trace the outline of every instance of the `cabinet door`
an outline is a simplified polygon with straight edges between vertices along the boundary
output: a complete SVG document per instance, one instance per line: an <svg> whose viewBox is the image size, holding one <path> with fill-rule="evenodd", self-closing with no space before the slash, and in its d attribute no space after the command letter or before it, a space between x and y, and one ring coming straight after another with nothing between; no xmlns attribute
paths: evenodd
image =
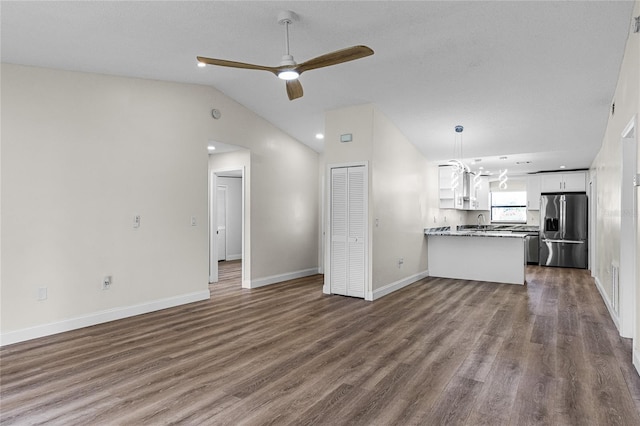
<svg viewBox="0 0 640 426"><path fill-rule="evenodd" d="M541 177L538 175L532 176L527 176L527 210L540 210L541 181Z"/></svg>
<svg viewBox="0 0 640 426"><path fill-rule="evenodd" d="M541 174L541 192L544 193L562 192L564 191L563 187L563 183L562 174L554 173L547 174Z"/></svg>
<svg viewBox="0 0 640 426"><path fill-rule="evenodd" d="M576 173L571 173L563 174L563 191L568 192L586 192L586 174L583 172L578 172Z"/></svg>
<svg viewBox="0 0 640 426"><path fill-rule="evenodd" d="M454 200L455 196L454 192L452 188L452 181L451 177L452 171L452 166L440 166L439 169L439 199L440 203L439 207L442 209L454 209Z"/></svg>
<svg viewBox="0 0 640 426"><path fill-rule="evenodd" d="M481 176L481 185L478 191L478 210L490 211L490 185L488 176Z"/></svg>

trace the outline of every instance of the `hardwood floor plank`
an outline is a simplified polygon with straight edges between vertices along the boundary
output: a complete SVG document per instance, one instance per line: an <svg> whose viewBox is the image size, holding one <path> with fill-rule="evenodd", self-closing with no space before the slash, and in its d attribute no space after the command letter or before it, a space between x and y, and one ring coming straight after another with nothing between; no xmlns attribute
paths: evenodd
<svg viewBox="0 0 640 426"><path fill-rule="evenodd" d="M482 387L482 383L463 377L456 376L452 379L443 393L430 412L424 418L425 423L442 425L447 424L463 424L467 418L471 409L474 405L479 392Z"/></svg>
<svg viewBox="0 0 640 426"><path fill-rule="evenodd" d="M535 343L546 345L552 344L555 338L556 328L557 330L556 324L555 317L551 316L536 315L533 327L531 334L530 342Z"/></svg>
<svg viewBox="0 0 640 426"><path fill-rule="evenodd" d="M459 369L457 375L481 382L484 382L490 371L494 361L503 342L503 338L490 335L481 335L469 356L465 360L463 364Z"/></svg>
<svg viewBox="0 0 640 426"><path fill-rule="evenodd" d="M556 383L556 379L543 374L524 374L519 383L516 399L510 421L511 425L554 425L555 403Z"/></svg>
<svg viewBox="0 0 640 426"><path fill-rule="evenodd" d="M619 368L614 361L615 358L611 356L595 354L587 354L586 358L591 367L589 377L591 385L590 389L593 396L593 401L599 408L595 414L599 424L618 425L640 424L640 416L631 397L628 392L621 392L621 388L626 387Z"/></svg>
<svg viewBox="0 0 640 426"><path fill-rule="evenodd" d="M510 424L639 424L640 379L631 363L631 340L620 338L588 271L528 266L526 286L519 286L429 277L373 302L322 294L323 276L317 275L251 290L240 288L241 261L219 263L221 282L209 285L212 299L4 347L0 349L0 424L109 425L205 424L220 425L320 424L325 425L359 424L376 425L435 424L499 425Z"/></svg>
<svg viewBox="0 0 640 426"><path fill-rule="evenodd" d="M467 425L488 425L495 426L508 424L512 413L518 387L523 371L522 363L519 360L507 358L497 358L494 363L486 381L478 396L477 401L470 414L467 421Z"/></svg>

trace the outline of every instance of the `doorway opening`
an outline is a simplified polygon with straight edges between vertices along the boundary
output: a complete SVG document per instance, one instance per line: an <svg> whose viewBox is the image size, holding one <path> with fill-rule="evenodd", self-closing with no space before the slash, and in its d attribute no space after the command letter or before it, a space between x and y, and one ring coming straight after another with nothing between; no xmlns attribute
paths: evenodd
<svg viewBox="0 0 640 426"><path fill-rule="evenodd" d="M208 184L209 192L209 283L214 284L222 280L229 281L230 277L227 272L231 271L233 280L238 282L243 288L250 288L251 277L250 270L250 252L249 243L250 239L248 222L249 190L249 170L250 152L242 148L216 142L209 142L209 180ZM213 144L216 150L210 149Z"/></svg>

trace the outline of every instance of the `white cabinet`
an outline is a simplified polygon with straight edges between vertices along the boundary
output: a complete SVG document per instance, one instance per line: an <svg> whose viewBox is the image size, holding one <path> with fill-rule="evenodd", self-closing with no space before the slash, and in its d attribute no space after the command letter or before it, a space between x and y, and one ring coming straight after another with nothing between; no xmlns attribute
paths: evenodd
<svg viewBox="0 0 640 426"><path fill-rule="evenodd" d="M576 173L571 173L563 174L563 190L566 192L586 192L586 172L578 172Z"/></svg>
<svg viewBox="0 0 640 426"><path fill-rule="evenodd" d="M454 166L439 166L439 208L444 209L475 210L489 210L489 182L487 176L482 176L476 179L474 174L469 173L459 178L458 186L455 190L452 188ZM468 193L466 198L463 193L466 186Z"/></svg>
<svg viewBox="0 0 640 426"><path fill-rule="evenodd" d="M586 192L586 176L585 172L573 172L571 173L555 173L541 174L541 193L558 192Z"/></svg>
<svg viewBox="0 0 640 426"><path fill-rule="evenodd" d="M490 199L489 180L488 176L480 176L471 179L473 185L471 193L472 194L468 209L471 210L479 210L486 211L490 210Z"/></svg>
<svg viewBox="0 0 640 426"><path fill-rule="evenodd" d="M439 191L440 209L465 209L465 202L463 198L463 187L464 183L462 178L458 176L458 185L456 189L453 189L453 179L454 181L453 173L455 168L452 166L439 166Z"/></svg>
<svg viewBox="0 0 640 426"><path fill-rule="evenodd" d="M540 210L541 181L540 175L532 175L527 177L527 188L526 186L527 194L527 210Z"/></svg>
<svg viewBox="0 0 640 426"><path fill-rule="evenodd" d="M452 188L452 174L453 168L450 166L440 166L439 169L439 201L440 199L439 207L442 209L451 209L455 208L455 196L454 191Z"/></svg>

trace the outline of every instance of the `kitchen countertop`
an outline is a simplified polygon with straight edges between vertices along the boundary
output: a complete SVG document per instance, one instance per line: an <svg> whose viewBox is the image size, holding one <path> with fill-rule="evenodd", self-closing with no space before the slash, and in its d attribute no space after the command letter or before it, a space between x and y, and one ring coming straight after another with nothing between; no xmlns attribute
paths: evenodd
<svg viewBox="0 0 640 426"><path fill-rule="evenodd" d="M523 231L498 230L488 229L464 228L452 231L449 227L442 227L438 228L424 228L424 234L428 236L454 236L477 237L513 238L518 238L522 239L529 235L527 232Z"/></svg>

